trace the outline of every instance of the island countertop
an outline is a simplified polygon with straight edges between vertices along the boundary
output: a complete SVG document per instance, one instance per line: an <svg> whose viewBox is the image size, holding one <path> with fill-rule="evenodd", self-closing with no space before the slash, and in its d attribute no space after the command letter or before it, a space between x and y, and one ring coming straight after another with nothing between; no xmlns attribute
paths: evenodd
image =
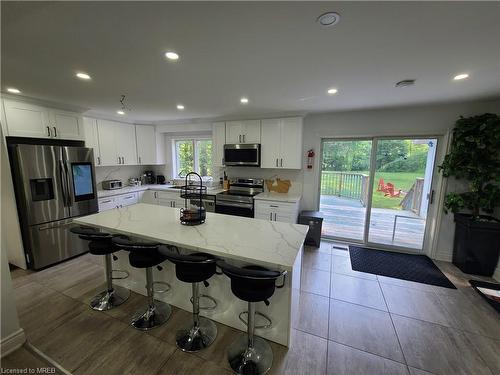
<svg viewBox="0 0 500 375"><path fill-rule="evenodd" d="M180 209L140 203L134 205L102 212L95 214L74 219L74 223L102 228L104 230L173 245L195 251L203 251L224 258L241 260L245 262L270 265L291 270L302 246L308 230L308 226L212 213L207 213L206 223L196 226L185 226L180 223Z"/></svg>

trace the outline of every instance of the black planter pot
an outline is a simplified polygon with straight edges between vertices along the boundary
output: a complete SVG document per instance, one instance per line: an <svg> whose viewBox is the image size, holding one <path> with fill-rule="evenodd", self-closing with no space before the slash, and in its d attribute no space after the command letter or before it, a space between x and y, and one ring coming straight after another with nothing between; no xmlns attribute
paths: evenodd
<svg viewBox="0 0 500 375"><path fill-rule="evenodd" d="M500 250L500 221L490 216L481 216L481 218L489 219L491 221L481 221L472 219L472 215L462 214L455 214L455 221L456 225L455 232L453 254L453 263L465 273L487 276L491 276L494 272L499 258Z"/></svg>

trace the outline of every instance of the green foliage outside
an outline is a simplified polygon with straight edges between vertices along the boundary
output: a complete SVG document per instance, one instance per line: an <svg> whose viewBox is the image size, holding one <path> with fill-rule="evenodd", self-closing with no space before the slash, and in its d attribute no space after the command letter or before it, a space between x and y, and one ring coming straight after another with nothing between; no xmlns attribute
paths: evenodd
<svg viewBox="0 0 500 375"><path fill-rule="evenodd" d="M197 140L198 154L198 168L197 172L202 176L210 176L212 173L212 140Z"/></svg>
<svg viewBox="0 0 500 375"><path fill-rule="evenodd" d="M202 176L210 176L212 172L212 141L207 139L208 140L182 140L176 141L177 172L181 176L185 176L194 170ZM195 164L195 146L196 148L197 159Z"/></svg>

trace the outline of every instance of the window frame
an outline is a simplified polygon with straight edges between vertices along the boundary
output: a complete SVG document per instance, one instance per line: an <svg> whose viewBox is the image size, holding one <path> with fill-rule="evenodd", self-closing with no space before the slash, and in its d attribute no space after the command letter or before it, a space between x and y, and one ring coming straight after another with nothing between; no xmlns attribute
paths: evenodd
<svg viewBox="0 0 500 375"><path fill-rule="evenodd" d="M193 165L194 171L199 170L199 152L197 144L198 141L212 141L212 137L208 135L204 136L191 136L177 137L172 139L172 159L173 161L172 166L172 170L173 178L183 178L186 176L179 176L179 172L180 166L178 157L177 152L177 142L191 142L192 144L194 153L193 158ZM200 176L203 177L211 177L209 176Z"/></svg>

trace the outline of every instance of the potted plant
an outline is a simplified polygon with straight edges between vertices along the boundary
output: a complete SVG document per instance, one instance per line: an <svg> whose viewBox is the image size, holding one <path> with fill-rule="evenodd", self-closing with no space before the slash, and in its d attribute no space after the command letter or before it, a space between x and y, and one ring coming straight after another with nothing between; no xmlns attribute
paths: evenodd
<svg viewBox="0 0 500 375"><path fill-rule="evenodd" d="M445 156L443 164L439 167L445 177L453 177L458 180L466 180L467 184L466 190L462 192L451 192L446 195L444 205L444 212L453 211L456 224L453 253L453 263L459 267L463 272L489 276L493 274L498 261L500 249L500 221L492 216L496 206L500 206L500 115L486 114L458 119L453 130L453 134L450 152Z"/></svg>

